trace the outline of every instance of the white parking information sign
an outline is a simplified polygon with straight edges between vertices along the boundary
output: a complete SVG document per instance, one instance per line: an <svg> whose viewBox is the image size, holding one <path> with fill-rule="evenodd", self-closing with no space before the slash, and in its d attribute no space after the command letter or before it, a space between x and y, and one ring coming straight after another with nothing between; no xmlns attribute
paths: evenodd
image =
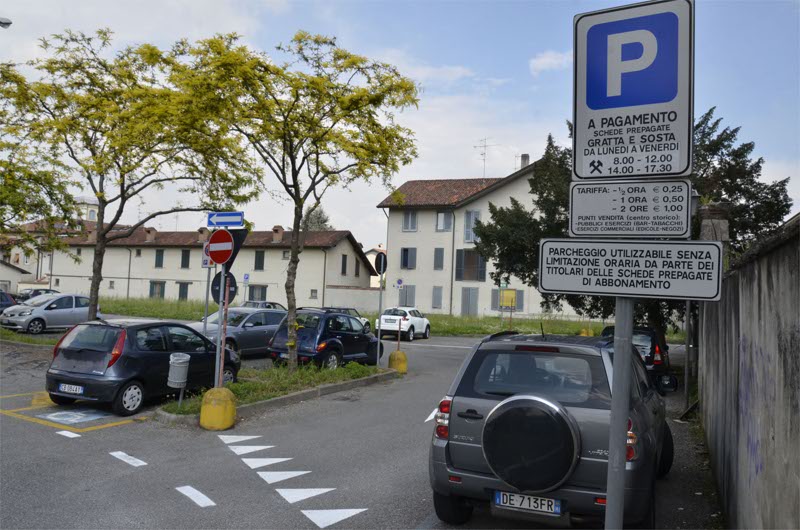
<svg viewBox="0 0 800 530"><path fill-rule="evenodd" d="M570 217L569 234L573 237L629 237L688 238L691 233L691 184L686 180L615 180L607 181L573 182L570 187Z"/></svg>
<svg viewBox="0 0 800 530"><path fill-rule="evenodd" d="M577 15L574 22L574 110L573 179L597 179L689 175L692 170L693 89L693 5L691 0L665 0Z"/></svg>
<svg viewBox="0 0 800 530"><path fill-rule="evenodd" d="M561 239L543 239L540 243L539 270L539 290L544 293L554 293L690 300L717 301L720 297L721 287L722 243L713 241L599 240Z"/></svg>

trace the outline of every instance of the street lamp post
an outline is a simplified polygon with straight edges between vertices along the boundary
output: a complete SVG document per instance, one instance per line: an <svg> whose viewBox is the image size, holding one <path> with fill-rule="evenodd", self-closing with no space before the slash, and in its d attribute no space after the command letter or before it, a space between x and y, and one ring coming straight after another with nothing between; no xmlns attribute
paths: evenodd
<svg viewBox="0 0 800 530"><path fill-rule="evenodd" d="M3 29L10 27L12 23L13 22L9 19L2 17L0 17L0 27L5 28Z"/></svg>

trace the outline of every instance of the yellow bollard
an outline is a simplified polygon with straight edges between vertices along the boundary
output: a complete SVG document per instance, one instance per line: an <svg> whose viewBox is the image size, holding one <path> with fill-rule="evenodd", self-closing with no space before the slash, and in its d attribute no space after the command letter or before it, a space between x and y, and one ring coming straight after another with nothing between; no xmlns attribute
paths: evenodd
<svg viewBox="0 0 800 530"><path fill-rule="evenodd" d="M389 355L388 363L388 367L395 370L401 374L406 374L408 369L408 365L407 358L406 354L402 351L396 350Z"/></svg>
<svg viewBox="0 0 800 530"><path fill-rule="evenodd" d="M580 331L579 336L584 336L582 337L589 336L587 330L584 328L583 327Z"/></svg>
<svg viewBox="0 0 800 530"><path fill-rule="evenodd" d="M235 424L236 412L236 399L233 393L227 388L222 387L208 390L203 397L200 416L200 426L207 430L212 430L216 431L229 429Z"/></svg>

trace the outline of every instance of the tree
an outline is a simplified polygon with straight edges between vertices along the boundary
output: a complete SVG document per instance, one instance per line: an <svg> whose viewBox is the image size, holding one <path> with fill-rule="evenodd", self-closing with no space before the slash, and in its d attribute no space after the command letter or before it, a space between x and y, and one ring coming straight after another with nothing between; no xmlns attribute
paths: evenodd
<svg viewBox="0 0 800 530"><path fill-rule="evenodd" d="M93 256L89 318L95 318L105 250L110 242L127 237L153 218L174 213L229 207L254 197L253 179L258 175L241 146L207 125L208 121L186 96L169 84L158 48L147 44L110 54L111 31L99 29L94 36L68 31L41 42L47 57L29 63L38 73L31 80L19 73L13 65L4 65L0 71L0 98L4 101L10 120L0 125L2 135L13 138L13 143L44 157L34 165L30 156L19 160L27 163L17 170L20 176L39 172L54 184L45 183L48 193L65 196L63 185L69 181L88 191L98 200L96 240ZM152 211L132 225L118 225L127 207L135 198L144 201L146 192L166 188L180 197L168 206Z"/></svg>
<svg viewBox="0 0 800 530"><path fill-rule="evenodd" d="M298 32L288 45L278 46L275 59L241 44L237 35L221 35L190 46L186 43L173 51L171 79L187 93L192 94L192 104L212 118L213 128L230 133L230 137L241 141L256 153L265 173L264 190L290 200L293 207L290 256L285 284L288 306L287 318L289 366L293 368L297 363L295 278L303 244L303 215L313 215L328 189L338 186L346 187L356 181L378 180L387 185L400 166L410 163L417 154L412 132L396 123L394 112L417 104L417 86L391 65L370 60L342 49L333 38Z"/></svg>
<svg viewBox="0 0 800 530"><path fill-rule="evenodd" d="M302 229L304 231L325 231L335 229L330 225L330 220L326 212L320 206L316 208L310 206L306 208L303 216Z"/></svg>
<svg viewBox="0 0 800 530"><path fill-rule="evenodd" d="M786 189L788 178L769 184L759 181L763 159L750 160L755 145L751 142L736 145L739 128L720 128L721 119L715 119L713 107L697 120L694 131L695 143L694 173L689 177L704 201L726 201L732 204L730 225L732 250L741 252L755 239L767 235L778 226L791 209L791 202ZM533 206L530 210L514 197L509 208L499 208L490 204L490 221L478 222L475 230L480 239L475 246L486 259L494 261L496 270L491 274L494 282L507 281L513 275L529 285L538 286L539 239L550 237L568 237L569 193L571 177L571 149L558 147L549 135L544 154L533 166L533 177L529 180ZM607 318L614 313L614 299L610 297L544 294L542 305L545 310L559 310L566 302L580 315L596 318ZM649 299L637 301L635 319L662 330L682 319L685 308L683 302ZM695 239L699 234L699 224L695 224Z"/></svg>

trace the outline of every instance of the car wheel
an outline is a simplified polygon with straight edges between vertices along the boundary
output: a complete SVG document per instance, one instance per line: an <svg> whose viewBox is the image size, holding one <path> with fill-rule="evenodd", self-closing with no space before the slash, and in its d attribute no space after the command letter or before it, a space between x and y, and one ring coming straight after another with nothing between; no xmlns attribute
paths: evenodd
<svg viewBox="0 0 800 530"><path fill-rule="evenodd" d="M430 337L430 326L426 326L424 337L424 339L429 339Z"/></svg>
<svg viewBox="0 0 800 530"><path fill-rule="evenodd" d="M76 398L67 397L54 394L49 394L50 400L54 403L61 406L70 405L76 402Z"/></svg>
<svg viewBox="0 0 800 530"><path fill-rule="evenodd" d="M408 342L413 342L414 338L415 338L415 334L413 326L411 327L410 327L406 334L406 338Z"/></svg>
<svg viewBox="0 0 800 530"><path fill-rule="evenodd" d="M327 355L321 366L325 369L334 370L342 366L342 361L341 356L338 352L332 351Z"/></svg>
<svg viewBox="0 0 800 530"><path fill-rule="evenodd" d="M131 381L123 386L118 393L112 405L113 410L117 415L124 416L129 416L135 414L140 411L144 403L145 394L144 393L143 385L137 381Z"/></svg>
<svg viewBox="0 0 800 530"><path fill-rule="evenodd" d="M225 366L223 370L223 385L230 383L234 383L237 381L237 377L236 372L234 368L229 366Z"/></svg>
<svg viewBox="0 0 800 530"><path fill-rule="evenodd" d="M448 496L433 492L435 513L440 520L448 524L455 525L462 525L469 521L472 515L473 507L462 498L454 496Z"/></svg>
<svg viewBox="0 0 800 530"><path fill-rule="evenodd" d="M668 475L672 465L674 456L674 447L672 434L668 424L665 421L663 435L661 456L659 462L657 474L658 479Z"/></svg>
<svg viewBox="0 0 800 530"><path fill-rule="evenodd" d="M45 328L45 324L42 319L36 318L29 323L27 327L27 332L34 335L39 334L43 332Z"/></svg>

